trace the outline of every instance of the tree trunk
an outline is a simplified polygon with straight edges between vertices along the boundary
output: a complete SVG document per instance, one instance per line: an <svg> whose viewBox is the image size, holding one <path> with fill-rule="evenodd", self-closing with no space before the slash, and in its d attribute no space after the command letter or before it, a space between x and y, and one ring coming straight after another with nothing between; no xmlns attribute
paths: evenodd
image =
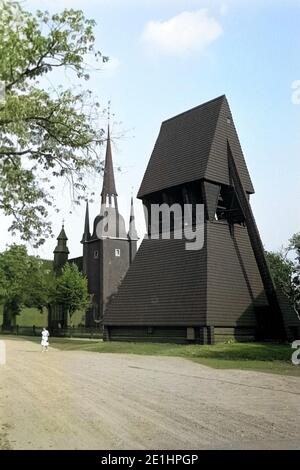
<svg viewBox="0 0 300 470"><path fill-rule="evenodd" d="M13 311L10 304L5 303L3 309L3 320L2 329L8 331L12 331L16 324L16 315Z"/></svg>

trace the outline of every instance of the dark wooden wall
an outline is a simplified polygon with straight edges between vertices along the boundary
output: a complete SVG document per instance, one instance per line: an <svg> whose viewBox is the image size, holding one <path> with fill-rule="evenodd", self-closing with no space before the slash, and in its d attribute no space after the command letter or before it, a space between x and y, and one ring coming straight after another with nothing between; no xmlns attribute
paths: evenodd
<svg viewBox="0 0 300 470"><path fill-rule="evenodd" d="M254 307L261 305L268 305L259 273L249 239L247 229L243 226L235 225L233 235L230 230L229 225L225 222L208 222L207 227L207 241L208 245L207 252L208 285L207 302L207 321L209 325L234 327L239 326L247 327L256 325L256 319Z"/></svg>
<svg viewBox="0 0 300 470"><path fill-rule="evenodd" d="M185 251L185 240L153 240L149 239L143 241L141 246L137 253L134 261L119 289L118 294L109 307L105 316L105 325L147 325L151 326L158 325L205 325L206 319L206 247L199 251Z"/></svg>
<svg viewBox="0 0 300 470"><path fill-rule="evenodd" d="M101 248L100 269L100 287L102 307L102 313L104 313L105 307L113 294L115 294L129 267L130 263L130 244L129 240L113 239L104 239L100 241ZM120 257L115 256L115 250L120 249Z"/></svg>

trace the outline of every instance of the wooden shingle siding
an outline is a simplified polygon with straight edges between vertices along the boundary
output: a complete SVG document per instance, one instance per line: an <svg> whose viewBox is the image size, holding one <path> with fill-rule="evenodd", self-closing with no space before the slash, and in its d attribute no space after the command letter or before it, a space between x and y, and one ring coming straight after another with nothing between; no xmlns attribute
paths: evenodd
<svg viewBox="0 0 300 470"><path fill-rule="evenodd" d="M210 221L214 220L219 196L221 187L218 185L205 181L204 180L203 185L204 202L206 210L206 216Z"/></svg>
<svg viewBox="0 0 300 470"><path fill-rule="evenodd" d="M232 340L238 341L243 342L241 341L247 342L256 340L255 339L256 332L255 328L246 328L248 327L240 328L234 328L226 327L228 328L220 327L214 327L214 337L215 343L224 342Z"/></svg>
<svg viewBox="0 0 300 470"><path fill-rule="evenodd" d="M207 179L221 184L230 185L227 154L227 138L231 141L238 158L237 164L245 190L250 193L255 192L248 172L226 97L224 95L163 122L142 182L137 197L142 198L152 193L186 183L201 179ZM230 118L230 123L226 122Z"/></svg>
<svg viewBox="0 0 300 470"><path fill-rule="evenodd" d="M140 248L119 289L118 294L108 307L104 319L105 325L189 325L205 325L206 303L206 247L198 251L191 251L185 250L185 240L157 240L145 239Z"/></svg>
<svg viewBox="0 0 300 470"><path fill-rule="evenodd" d="M249 239L247 229L242 226L235 226L234 231L234 237L231 236L229 225L225 223L217 222L208 223L207 236L208 245L207 254L208 266L207 318L208 324L222 326L256 326L256 321L254 305L267 305L267 301L264 293L263 287Z"/></svg>
<svg viewBox="0 0 300 470"><path fill-rule="evenodd" d="M105 326L104 331L104 339L113 341L156 342L163 342L182 343L189 344L193 343L204 344L211 344L211 338L209 333L207 327L197 327L189 328L185 327L167 326L162 325L150 328L143 326L125 326L121 327L115 326ZM193 339L189 338L188 330L193 328L194 332ZM230 336L226 336L227 340Z"/></svg>
<svg viewBox="0 0 300 470"><path fill-rule="evenodd" d="M214 137L217 120L224 96L218 98L172 118L162 123L160 131L143 179L138 195L139 199L151 193L175 186L204 178L208 158L212 141Z"/></svg>
<svg viewBox="0 0 300 470"><path fill-rule="evenodd" d="M205 174L205 178L220 184L231 185L231 182L229 176L229 169L227 153L227 138L234 149L237 168L245 191L249 193L254 193L254 189L251 180L246 164L235 127L230 109L226 97L224 97L218 118L215 134L211 147Z"/></svg>
<svg viewBox="0 0 300 470"><path fill-rule="evenodd" d="M151 342L164 342L181 343L188 342L186 338L186 327L157 327L152 329L152 333L149 333L148 329L142 326L140 327L128 326L120 328L120 327L111 326L106 328L105 334L108 335L110 340L120 341Z"/></svg>

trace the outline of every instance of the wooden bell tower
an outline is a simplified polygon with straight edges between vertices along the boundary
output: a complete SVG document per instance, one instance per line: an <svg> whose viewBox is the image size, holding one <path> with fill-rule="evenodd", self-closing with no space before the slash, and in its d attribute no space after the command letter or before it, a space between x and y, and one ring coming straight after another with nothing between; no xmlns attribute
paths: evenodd
<svg viewBox="0 0 300 470"><path fill-rule="evenodd" d="M264 254L264 250L250 205L250 198L254 191L227 100L224 95L163 122L138 194L147 209L148 217L153 204L179 204L184 210L184 204L204 204L204 244L201 250L186 251L185 240L174 239L152 238L150 232L142 244L119 290L118 294L106 312L104 322L107 339L118 340L124 338L136 340L212 343L232 338L240 340L271 339L286 339L290 334L290 327L300 323L290 309L284 310L273 284ZM193 225L198 224L197 220L193 219Z"/></svg>

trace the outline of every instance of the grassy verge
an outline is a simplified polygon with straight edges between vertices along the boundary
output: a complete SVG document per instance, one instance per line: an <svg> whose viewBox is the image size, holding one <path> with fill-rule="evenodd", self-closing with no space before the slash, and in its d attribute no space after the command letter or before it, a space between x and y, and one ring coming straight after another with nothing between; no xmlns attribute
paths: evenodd
<svg viewBox="0 0 300 470"><path fill-rule="evenodd" d="M31 327L34 325L37 327L42 327L47 326L48 322L48 314L45 308L42 314L38 309L32 308L24 308L21 313L16 319L16 323L21 327ZM77 325L83 322L83 318L84 316L82 312L75 312L72 317L71 325ZM3 322L3 305L0 305L0 326Z"/></svg>
<svg viewBox="0 0 300 470"><path fill-rule="evenodd" d="M289 344L257 343L224 343L211 346L166 344L144 343L106 342L99 342L84 340L71 340L63 338L52 338L51 343L52 347L62 350L73 350L88 351L100 353L114 353L181 357L186 358L210 367L221 369L230 369L251 370L300 377L300 366L294 366L291 362L291 355L293 351Z"/></svg>

